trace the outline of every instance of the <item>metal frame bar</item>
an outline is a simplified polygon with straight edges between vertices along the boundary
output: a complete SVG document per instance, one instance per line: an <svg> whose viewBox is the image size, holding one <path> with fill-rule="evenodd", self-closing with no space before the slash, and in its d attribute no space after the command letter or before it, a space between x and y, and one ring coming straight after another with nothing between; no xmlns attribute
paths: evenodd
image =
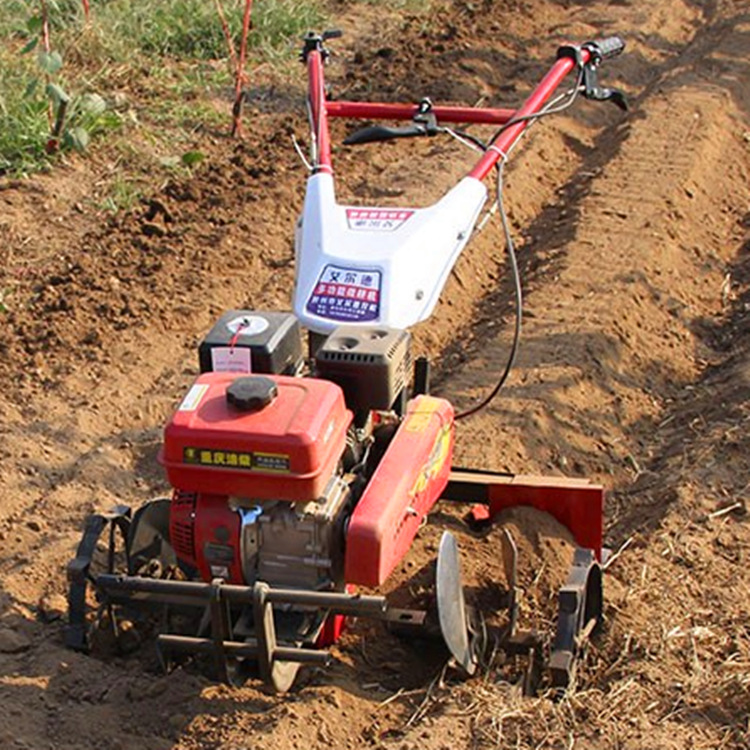
<svg viewBox="0 0 750 750"><path fill-rule="evenodd" d="M206 607L217 594L222 600L232 604L253 605L255 601L254 586L228 584L217 581L210 583L191 581L182 581L107 574L97 577L98 587L116 602L135 600L150 601ZM347 615L378 615L385 611L385 597L347 593L278 588L269 588L265 598L271 604L288 604L294 606L328 609L335 613Z"/></svg>
<svg viewBox="0 0 750 750"><path fill-rule="evenodd" d="M506 125L467 175L482 181L500 159L504 158L529 124L528 117L538 113L567 75L579 64L584 65L591 59L591 52L585 46L578 51L578 59L568 55L559 57L518 110L462 107L433 107L432 111L438 119L456 123L474 123ZM324 69L326 53L319 47L308 51L305 56L308 74L308 105L313 143L312 156L313 170L333 173L331 157L331 142L328 121L328 117L360 119L411 119L417 111L419 105L345 101L329 102L326 97Z"/></svg>
<svg viewBox="0 0 750 750"><path fill-rule="evenodd" d="M411 120L419 111L419 104L358 102L341 100L339 101L326 101L326 110L329 117L336 118L377 120L381 119L398 120ZM448 122L456 124L486 124L503 125L513 117L515 110L509 109L478 108L472 107L435 105L430 110L439 121Z"/></svg>
<svg viewBox="0 0 750 750"><path fill-rule="evenodd" d="M95 579L97 590L110 607L114 604L150 603L187 605L209 609L211 634L209 638L162 634L158 636L157 642L163 662L165 650L212 654L219 679L232 685L237 658L254 658L258 663L260 677L266 685L279 692L285 692L291 686L300 663L326 665L331 657L327 651L298 645L288 646L280 645L277 640L273 604L280 604L327 610L329 614L377 617L387 619L385 597L333 592L325 592L272 588L266 582L257 582L252 586L225 584L219 579L210 582L179 581L106 574ZM235 642L229 605L252 605L255 637L246 642Z"/></svg>

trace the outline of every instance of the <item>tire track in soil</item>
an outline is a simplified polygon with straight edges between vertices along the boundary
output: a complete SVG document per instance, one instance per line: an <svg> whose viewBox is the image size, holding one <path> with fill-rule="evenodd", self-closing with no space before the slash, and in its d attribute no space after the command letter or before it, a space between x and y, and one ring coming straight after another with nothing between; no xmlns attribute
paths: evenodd
<svg viewBox="0 0 750 750"><path fill-rule="evenodd" d="M747 687L726 670L728 663L747 664L748 583L743 564L749 546L744 525L712 520L714 512L735 504L741 514L749 468L741 433L748 416L742 404L747 392L745 344L727 358L705 330L705 321L721 319L728 308L721 281L733 266L742 286L746 262L732 263L747 245L747 176L746 118L748 67L744 53L748 26L747 5L721 4L722 18L698 33L695 39L638 102L641 113L618 148L603 162L593 157L583 170L594 176L576 207L575 231L546 274L576 300L573 308L554 306L554 312L539 304L539 288L530 295L532 341L522 365L553 370L537 380L522 376L493 416L510 429L485 425L479 443L505 438L517 464L604 474L608 454L620 467L613 476L617 490L608 507L612 542L631 541L631 559L617 566L610 578L610 631L602 642L607 680L584 682L584 700L573 708L588 719L585 737L606 736L627 746L689 747L747 746ZM692 640L692 663L723 665L694 674L682 638L701 632L702 643ZM593 347L591 332L606 331L610 338ZM475 385L481 377L469 365L465 384ZM614 716L629 715L633 728L625 731ZM620 696L618 709L608 708L610 690ZM600 228L614 221L618 231L609 237ZM738 333L737 323L729 322L727 338Z"/></svg>
<svg viewBox="0 0 750 750"><path fill-rule="evenodd" d="M633 414L659 416L661 407L648 403L655 396L666 402L695 380L708 356L703 342L695 342L690 332L694 319L721 314L720 298L715 294L736 245L732 240L736 218L731 190L707 192L706 177L723 169L737 170L736 162L726 168L726 153L736 152L737 127L731 117L723 116L727 98L718 90L679 91L692 76L692 64L705 57L709 41L723 36L709 27L686 47L686 52L666 67L637 102L629 122L601 135L561 194L561 201L545 209L527 231L531 240L521 248L522 276L527 284L529 318L522 342L518 380L494 407L514 435L523 434L530 445L516 457L516 464L559 469L560 455L549 449L556 418L562 423L557 443L568 437L566 430L604 436L628 423L628 402L634 400ZM452 371L442 389L474 396L491 380L485 368L497 372L504 363L506 339L495 340L496 321L511 314L507 284L480 304L477 329L465 337L471 343L450 345L442 355L448 361L476 358L490 340L500 344L496 361L482 356L477 369L467 366L458 379ZM579 384L582 373L596 376L589 387L600 392L600 404L583 413L567 391ZM579 470L604 476L609 455L597 462L595 455L607 446L589 446L574 458ZM532 424L512 409L518 398L533 409L546 409L553 424ZM679 347L679 356L652 361L645 353L657 350L663 332L676 339L668 349ZM647 417L641 429L633 433L635 440L654 429ZM562 303L549 298L549 289L564 290ZM609 297L618 299L618 309L606 309ZM723 32L736 26L731 19L720 24ZM662 90L665 84L676 93L669 100ZM612 456L622 466L630 453ZM566 411L579 416L577 422L566 421ZM629 290L625 295L611 294L619 288ZM656 191L652 187L655 174L660 177ZM626 395L615 393L619 384Z"/></svg>

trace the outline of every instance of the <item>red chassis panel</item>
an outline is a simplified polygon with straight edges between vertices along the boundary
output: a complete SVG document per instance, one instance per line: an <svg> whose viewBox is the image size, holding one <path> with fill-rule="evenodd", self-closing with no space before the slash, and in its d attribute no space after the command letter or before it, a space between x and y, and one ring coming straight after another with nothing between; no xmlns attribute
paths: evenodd
<svg viewBox="0 0 750 750"><path fill-rule="evenodd" d="M529 506L548 513L570 530L576 542L580 547L592 549L600 561L602 552L604 491L602 487L585 480L560 477L544 477L525 475L496 474L453 469L443 495L446 499L465 502L478 502L487 506L488 514L491 519L506 508L520 505Z"/></svg>
<svg viewBox="0 0 750 750"><path fill-rule="evenodd" d="M428 396L419 396L409 402L406 415L379 464L352 515L347 532L345 563L345 580L350 584L377 586L385 581L393 569L407 553L422 521L440 496L447 483L454 443L454 413L449 401Z"/></svg>

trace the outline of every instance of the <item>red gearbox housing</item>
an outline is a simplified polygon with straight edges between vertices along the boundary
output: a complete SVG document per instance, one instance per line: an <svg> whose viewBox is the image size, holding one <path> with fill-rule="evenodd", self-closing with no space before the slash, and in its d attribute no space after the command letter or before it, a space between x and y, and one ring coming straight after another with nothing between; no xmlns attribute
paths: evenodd
<svg viewBox="0 0 750 750"><path fill-rule="evenodd" d="M381 585L407 553L422 521L445 489L450 474L454 442L454 409L447 400L421 395L409 401L406 415L369 482L349 521L345 562L345 579L347 583L370 586Z"/></svg>

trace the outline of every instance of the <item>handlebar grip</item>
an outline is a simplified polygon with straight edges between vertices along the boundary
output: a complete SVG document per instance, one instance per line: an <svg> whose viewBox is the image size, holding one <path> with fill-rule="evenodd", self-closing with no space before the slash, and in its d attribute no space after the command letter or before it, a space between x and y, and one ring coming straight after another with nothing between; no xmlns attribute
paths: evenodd
<svg viewBox="0 0 750 750"><path fill-rule="evenodd" d="M598 40L593 40L582 46L586 47L593 55L597 55L602 60L610 59L619 55L625 50L625 42L620 36L613 36Z"/></svg>

